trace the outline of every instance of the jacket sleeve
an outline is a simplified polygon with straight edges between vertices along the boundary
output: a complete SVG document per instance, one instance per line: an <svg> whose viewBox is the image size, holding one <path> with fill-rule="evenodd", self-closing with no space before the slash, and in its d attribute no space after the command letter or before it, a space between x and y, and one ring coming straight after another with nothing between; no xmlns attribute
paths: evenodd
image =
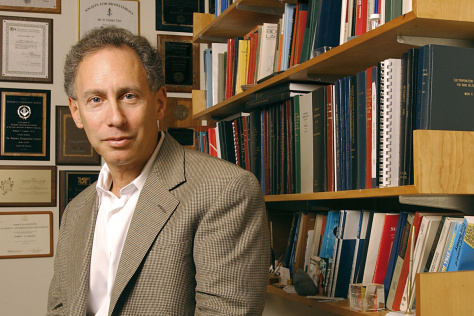
<svg viewBox="0 0 474 316"><path fill-rule="evenodd" d="M270 249L269 232L265 205L260 185L254 176L248 172L242 172L232 179L223 190L219 193L199 225L195 238L193 252L196 269L196 315L261 315L265 304L266 287L268 274Z"/></svg>

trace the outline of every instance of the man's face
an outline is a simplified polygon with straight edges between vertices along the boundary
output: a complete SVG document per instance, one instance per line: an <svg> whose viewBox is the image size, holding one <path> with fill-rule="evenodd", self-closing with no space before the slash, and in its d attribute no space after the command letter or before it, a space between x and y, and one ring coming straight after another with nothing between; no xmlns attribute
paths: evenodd
<svg viewBox="0 0 474 316"><path fill-rule="evenodd" d="M141 170L152 153L156 145L158 131L157 120L162 119L165 111L166 103L166 90L162 87L156 94L149 90L146 73L137 55L131 48L124 48L105 48L86 56L79 66L75 84L77 100L69 99L69 106L75 122L78 128L84 128L90 142L94 148L104 159L111 168L118 168L118 170Z"/></svg>

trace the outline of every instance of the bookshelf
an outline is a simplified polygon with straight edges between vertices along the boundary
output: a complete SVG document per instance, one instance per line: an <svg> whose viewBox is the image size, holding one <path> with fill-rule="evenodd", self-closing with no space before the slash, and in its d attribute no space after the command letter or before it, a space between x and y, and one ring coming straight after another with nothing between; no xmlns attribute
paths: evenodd
<svg viewBox="0 0 474 316"><path fill-rule="evenodd" d="M193 120L217 120L245 110L245 104L254 92L289 81L308 81L332 83L337 79L362 71L387 58L400 58L402 53L411 48L431 43L441 43L474 46L474 2L467 0L454 1L446 0L413 0L413 10L314 58L293 67L261 83L206 109L204 91L193 91ZM416 130L414 134L414 184L407 186L361 190L299 194L273 195L265 196L268 209L281 209L302 210L334 207L342 209L346 208L409 209L450 209L474 216L474 132L437 131ZM242 36L259 24L266 22L275 23L284 4L277 0L238 0L216 19L214 15L195 13L194 19L193 40L200 43L223 42L228 38ZM418 274L416 280L417 315L472 315L474 306L466 296L474 284L474 271L465 272ZM268 293L340 315L383 315L387 313L358 313L349 309L348 302L322 303L285 292L272 286L267 286ZM432 307L442 305L442 309Z"/></svg>

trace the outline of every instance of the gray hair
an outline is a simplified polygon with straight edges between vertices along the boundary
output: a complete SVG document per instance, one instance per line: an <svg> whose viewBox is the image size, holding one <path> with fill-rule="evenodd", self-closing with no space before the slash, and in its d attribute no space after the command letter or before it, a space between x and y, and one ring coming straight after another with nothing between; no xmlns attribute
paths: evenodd
<svg viewBox="0 0 474 316"><path fill-rule="evenodd" d="M80 64L87 55L108 47L130 47L138 56L147 74L147 82L149 87L152 92L158 91L164 84L164 76L161 56L157 49L153 48L150 43L145 37L132 34L127 30L113 26L106 26L101 28L96 28L90 31L78 42L73 46L67 55L64 67L64 88L69 98L76 99L75 81Z"/></svg>

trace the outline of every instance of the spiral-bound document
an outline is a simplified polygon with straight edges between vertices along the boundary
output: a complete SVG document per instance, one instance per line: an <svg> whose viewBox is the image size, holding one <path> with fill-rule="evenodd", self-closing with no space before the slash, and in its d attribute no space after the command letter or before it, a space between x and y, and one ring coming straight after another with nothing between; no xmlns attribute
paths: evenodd
<svg viewBox="0 0 474 316"><path fill-rule="evenodd" d="M389 187L398 186L399 166L400 159L399 155L401 102L401 59L386 59L380 63L380 145L379 152L380 162L379 187Z"/></svg>

